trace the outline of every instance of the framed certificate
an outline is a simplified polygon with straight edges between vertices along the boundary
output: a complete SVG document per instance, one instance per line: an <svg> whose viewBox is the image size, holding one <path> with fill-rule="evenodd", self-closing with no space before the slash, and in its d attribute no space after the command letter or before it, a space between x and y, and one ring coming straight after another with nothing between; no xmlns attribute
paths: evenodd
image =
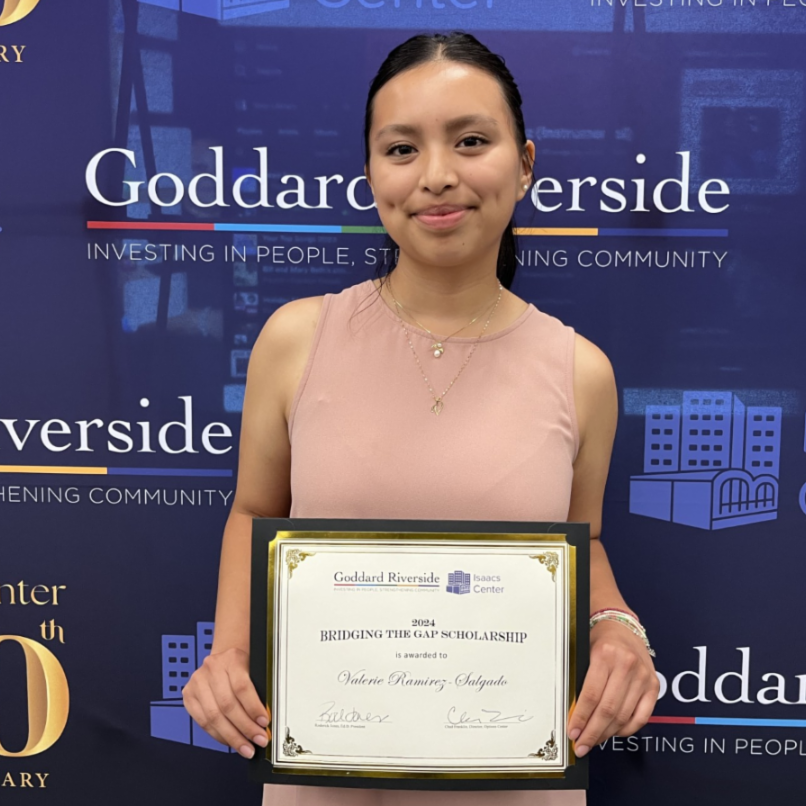
<svg viewBox="0 0 806 806"><path fill-rule="evenodd" d="M566 733L567 714L580 690L588 662L589 525L577 523L256 518L253 522L251 625L251 676L271 715L272 741L250 761L251 778L269 783L409 789L477 790L587 787L587 758L577 759Z"/></svg>

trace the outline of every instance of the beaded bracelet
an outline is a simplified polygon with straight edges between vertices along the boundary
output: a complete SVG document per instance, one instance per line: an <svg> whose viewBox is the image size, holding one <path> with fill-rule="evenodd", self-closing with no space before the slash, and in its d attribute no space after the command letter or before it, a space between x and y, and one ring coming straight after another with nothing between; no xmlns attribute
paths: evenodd
<svg viewBox="0 0 806 806"><path fill-rule="evenodd" d="M656 653L650 646L645 629L635 615L629 612L612 608L597 611L590 616L590 626L591 630L598 622L606 620L612 620L622 624L642 640L648 652L651 657L656 657Z"/></svg>
<svg viewBox="0 0 806 806"><path fill-rule="evenodd" d="M590 621L591 627L603 620L614 620L627 626L632 632L640 637L646 635L646 632L636 615L630 612L613 608L609 608L594 612L590 617Z"/></svg>
<svg viewBox="0 0 806 806"><path fill-rule="evenodd" d="M609 613L617 613L622 614L631 618L635 620L639 625L640 622L637 616L634 612L630 611L622 610L615 608L606 608L592 613L590 617L592 618L600 614Z"/></svg>

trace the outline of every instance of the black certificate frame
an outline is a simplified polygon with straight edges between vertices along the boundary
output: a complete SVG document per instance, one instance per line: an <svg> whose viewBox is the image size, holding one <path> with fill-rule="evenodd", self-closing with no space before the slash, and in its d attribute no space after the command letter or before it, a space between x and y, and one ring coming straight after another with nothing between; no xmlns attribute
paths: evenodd
<svg viewBox="0 0 806 806"><path fill-rule="evenodd" d="M269 562L271 542L282 532L347 533L351 535L389 533L401 535L433 534L526 535L530 534L563 538L574 549L575 571L570 589L577 617L571 624L574 653L570 683L570 701L573 706L579 696L589 663L589 643L585 629L590 606L590 529L588 523L559 522L306 518L254 518L252 522L252 550L250 614L250 674L261 701L269 707L271 698L269 649L271 632L270 615L274 580L270 578ZM249 778L254 781L269 784L405 790L470 791L553 789L587 789L589 777L588 757L576 758L569 740L568 764L562 773L523 776L511 773L495 777L470 773L408 772L344 772L312 773L275 771L271 762L272 741L282 739L274 736L265 749L258 747L249 765Z"/></svg>

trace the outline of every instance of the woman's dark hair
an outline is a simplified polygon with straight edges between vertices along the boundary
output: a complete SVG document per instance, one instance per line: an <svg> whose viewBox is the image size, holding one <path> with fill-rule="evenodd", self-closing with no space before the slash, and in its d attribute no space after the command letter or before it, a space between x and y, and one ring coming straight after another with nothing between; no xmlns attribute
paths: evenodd
<svg viewBox="0 0 806 806"><path fill-rule="evenodd" d="M402 72L423 63L440 60L464 63L485 71L498 81L505 100L512 114L518 145L525 148L526 136L522 108L522 98L518 87L503 58L492 52L471 34L459 31L454 31L448 34L423 34L415 35L393 49L382 64L370 85L366 106L364 128L364 145L365 165L369 164L369 140L375 95L390 80ZM516 270L516 244L513 218L501 237L496 274L504 287L510 289ZM384 246L387 250L384 255L394 256L399 248L387 232ZM387 266L386 260L378 265L378 277L393 270L396 264L392 256L392 266Z"/></svg>

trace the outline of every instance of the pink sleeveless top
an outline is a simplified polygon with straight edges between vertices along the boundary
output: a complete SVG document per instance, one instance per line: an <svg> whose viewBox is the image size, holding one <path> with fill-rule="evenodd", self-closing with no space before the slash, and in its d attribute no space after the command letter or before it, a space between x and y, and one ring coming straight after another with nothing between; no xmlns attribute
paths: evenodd
<svg viewBox="0 0 806 806"><path fill-rule="evenodd" d="M530 304L521 316L505 329L482 337L473 356L444 399L444 409L437 417L429 410L434 403L397 317L368 280L337 293L325 295L312 349L290 411L292 517L324 517L505 520L567 520L574 462L579 446L573 395L574 330ZM422 329L406 325L430 386L440 395L458 372L476 337L451 337L441 358L435 359L429 349L433 339Z"/></svg>
<svg viewBox="0 0 806 806"><path fill-rule="evenodd" d="M575 460L580 443L573 396L574 329L531 305L505 329L482 336L472 358L445 397L443 410L437 417L430 411L433 401L396 315L368 279L334 294L325 295L310 354L290 410L289 431L291 446L291 517L567 521ZM264 788L264 806L459 806L583 806L585 792L415 792L270 785ZM444 391L462 365L477 337L451 337L445 341L445 354L436 360L429 349L433 339L423 329L406 325L426 376L438 395Z"/></svg>

